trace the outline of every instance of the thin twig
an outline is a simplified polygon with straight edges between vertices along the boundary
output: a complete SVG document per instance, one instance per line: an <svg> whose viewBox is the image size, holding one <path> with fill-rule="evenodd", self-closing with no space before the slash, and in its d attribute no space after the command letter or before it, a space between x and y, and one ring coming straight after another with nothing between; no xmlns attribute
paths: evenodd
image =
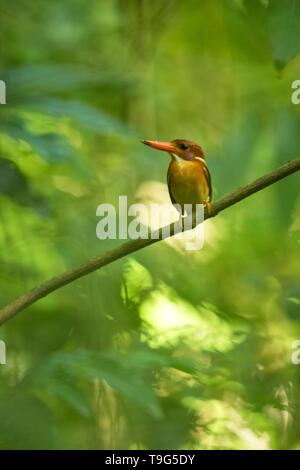
<svg viewBox="0 0 300 470"><path fill-rule="evenodd" d="M77 267L52 278L24 294L0 310L0 325L4 323L13 317L19 312L25 309L50 293L78 279L134 252L158 242L161 238L163 228L160 228L160 239L140 239L127 242L115 249L108 252L101 256L89 260ZM249 184L240 188L213 204L212 210L210 214L205 211L205 219L216 216L220 212L255 193L300 170L300 158L296 159L261 177ZM174 224L171 224L168 228L171 234L174 233Z"/></svg>

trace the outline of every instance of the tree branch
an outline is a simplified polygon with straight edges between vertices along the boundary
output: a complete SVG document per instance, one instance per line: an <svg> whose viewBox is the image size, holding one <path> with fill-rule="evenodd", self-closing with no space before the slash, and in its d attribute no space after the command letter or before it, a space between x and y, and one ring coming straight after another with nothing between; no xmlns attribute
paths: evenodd
<svg viewBox="0 0 300 470"><path fill-rule="evenodd" d="M13 317L19 312L25 309L50 293L98 269L126 256L127 255L158 242L162 237L162 233L163 227L159 231L159 239L140 239L127 242L115 249L110 251L103 255L89 260L78 267L67 271L57 276L52 278L24 294L0 310L0 325L4 323ZM300 158L296 159L261 177L249 184L235 191L213 204L211 214L205 213L205 219L216 216L220 212L272 184L300 170ZM175 232L174 223L168 227L172 235Z"/></svg>

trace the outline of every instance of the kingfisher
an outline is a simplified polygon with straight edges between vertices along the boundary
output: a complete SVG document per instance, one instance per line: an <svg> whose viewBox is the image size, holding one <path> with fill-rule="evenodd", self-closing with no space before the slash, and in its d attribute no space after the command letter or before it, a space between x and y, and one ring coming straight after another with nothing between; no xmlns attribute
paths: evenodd
<svg viewBox="0 0 300 470"><path fill-rule="evenodd" d="M181 212L181 216L184 216L184 204L191 204L193 208L197 204L205 204L208 214L211 214L211 207L212 191L211 176L207 166L203 149L197 144L189 140L183 139L176 139L169 142L165 142L150 140L143 140L142 143L158 150L164 151L170 154L171 158L167 175L167 181L170 198L173 204L179 205Z"/></svg>

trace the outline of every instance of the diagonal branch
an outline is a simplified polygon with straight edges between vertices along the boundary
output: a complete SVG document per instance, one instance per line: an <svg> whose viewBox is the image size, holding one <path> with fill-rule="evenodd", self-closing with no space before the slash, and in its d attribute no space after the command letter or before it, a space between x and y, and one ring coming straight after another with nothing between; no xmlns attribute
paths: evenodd
<svg viewBox="0 0 300 470"><path fill-rule="evenodd" d="M25 309L50 293L82 277L127 255L158 242L162 237L162 229L161 227L159 239L140 239L127 242L115 249L110 251L103 255L89 260L78 267L65 272L48 280L24 294L0 310L0 325L4 323L13 317L19 312ZM215 203L210 214L205 213L205 219L216 216L220 212L272 184L300 170L300 158L296 159L261 177L249 184L243 187L238 189ZM175 230L174 223L169 226L171 235Z"/></svg>

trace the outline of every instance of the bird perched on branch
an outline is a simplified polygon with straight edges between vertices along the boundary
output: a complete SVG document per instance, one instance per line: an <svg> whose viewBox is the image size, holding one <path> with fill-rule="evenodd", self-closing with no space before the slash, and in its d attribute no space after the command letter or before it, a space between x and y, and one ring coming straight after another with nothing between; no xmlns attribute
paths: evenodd
<svg viewBox="0 0 300 470"><path fill-rule="evenodd" d="M207 208L208 213L211 214L211 206L212 192L211 177L206 164L204 152L199 145L191 141L183 139L176 139L170 142L165 142L146 140L141 142L155 149L164 151L170 154L172 158L168 169L167 180L170 198L173 204L179 204L181 208L181 215L184 216L184 204L191 204L194 206L197 204L204 204Z"/></svg>

